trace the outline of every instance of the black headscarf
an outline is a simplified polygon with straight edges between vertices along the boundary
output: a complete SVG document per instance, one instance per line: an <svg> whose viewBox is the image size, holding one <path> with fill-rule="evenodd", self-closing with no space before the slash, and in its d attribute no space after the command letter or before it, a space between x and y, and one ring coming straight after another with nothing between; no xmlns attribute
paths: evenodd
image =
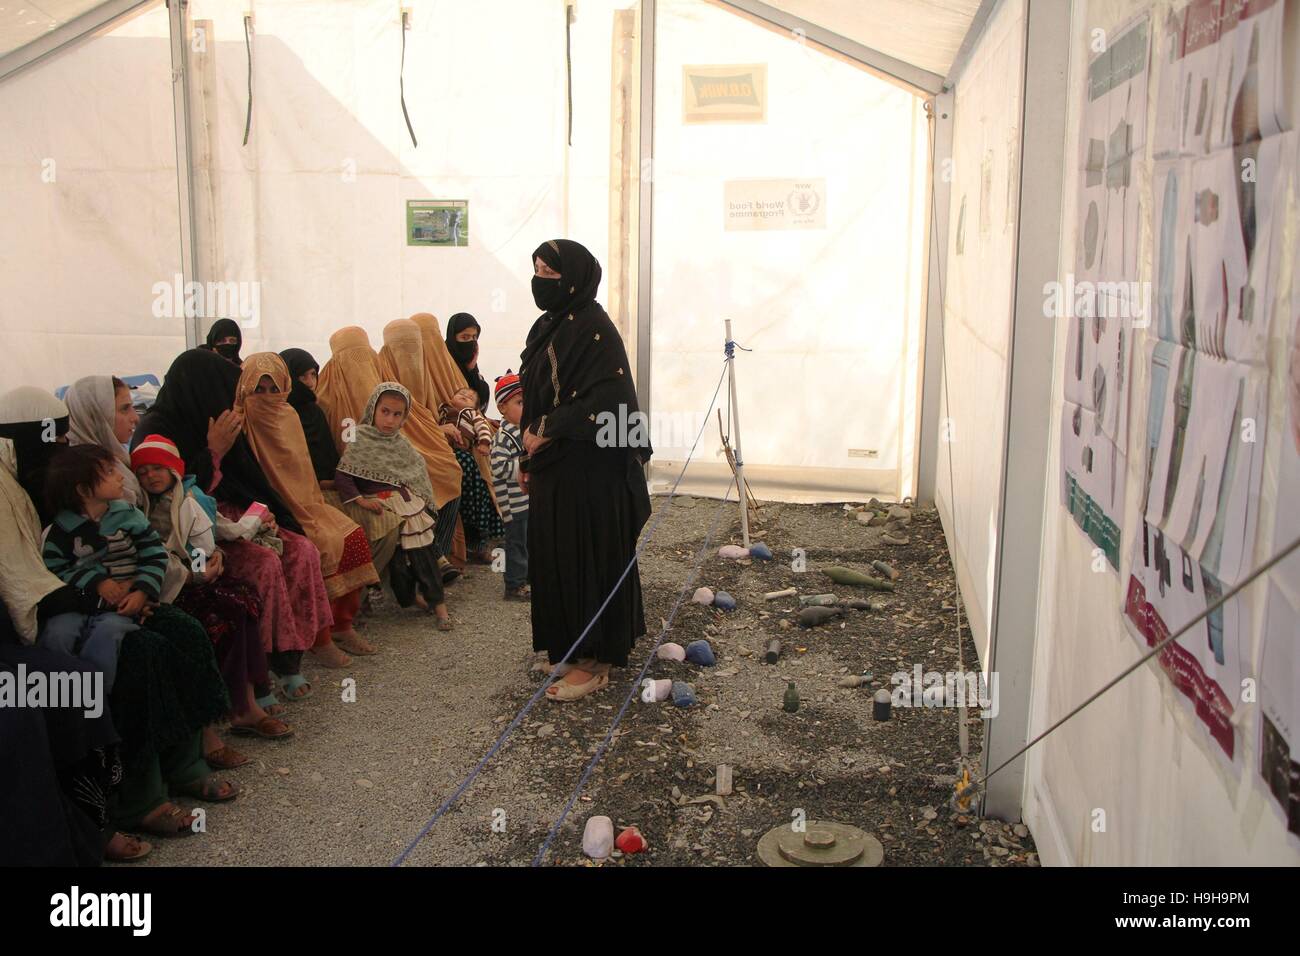
<svg viewBox="0 0 1300 956"><path fill-rule="evenodd" d="M330 425L324 411L318 406L315 392L300 380L301 375L314 370L319 374L319 365L311 354L305 350L294 348L279 353L288 368L292 381L288 403L299 415L317 481L332 480L340 457L332 438Z"/></svg>
<svg viewBox="0 0 1300 956"><path fill-rule="evenodd" d="M241 364L240 353L242 346L242 332L237 322L231 319L223 318L214 323L208 332L205 345L200 347L218 354L237 365ZM216 345L216 341L233 335L237 340L235 345Z"/></svg>
<svg viewBox="0 0 1300 956"><path fill-rule="evenodd" d="M490 387L477 366L470 367L469 363L473 361L480 351L477 339L471 342L461 342L455 337L465 329L472 327L481 334L481 326L471 314L462 312L452 315L448 322L446 340L448 350L457 366L464 376L469 387L477 393L480 411L486 408L490 392Z"/></svg>
<svg viewBox="0 0 1300 956"><path fill-rule="evenodd" d="M589 251L579 243L557 239L540 246L533 254L561 275L559 280L544 280L539 293L537 276L534 280L535 297L547 311L537 319L529 333L521 361L524 404L521 426L554 440L533 456L532 469L561 454L567 440L595 441L605 421L601 413L611 413L616 424L625 423L631 433L639 410L632 372L620 334L595 298L601 277L601 267ZM648 421L641 426L645 442L631 449L642 463L651 457Z"/></svg>
<svg viewBox="0 0 1300 956"><path fill-rule="evenodd" d="M207 444L209 420L215 420L225 411L233 407L241 372L240 367L207 350L197 348L180 353L168 370L153 406L142 416L131 441L132 449L152 433L162 435L175 442L189 474L194 474L202 490L208 490L213 476L213 466ZM211 494L219 500L244 508L256 501L267 506L281 525L297 532L301 526L272 489L242 433L220 462L221 481Z"/></svg>

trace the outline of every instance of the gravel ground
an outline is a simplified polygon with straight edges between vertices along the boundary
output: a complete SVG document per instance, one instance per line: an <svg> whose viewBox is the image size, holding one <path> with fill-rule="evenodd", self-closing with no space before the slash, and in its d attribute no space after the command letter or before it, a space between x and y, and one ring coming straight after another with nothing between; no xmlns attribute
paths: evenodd
<svg viewBox="0 0 1300 956"><path fill-rule="evenodd" d="M604 865L754 865L759 836L800 816L857 825L883 841L886 865L1036 865L1033 842L1024 829L956 814L949 805L958 768L958 711L951 708L895 708L888 723L872 720L871 694L899 670L957 671L953 577L936 514L917 511L905 531L910 545L881 544L881 527L865 527L840 506L764 504L758 534L777 554L774 562L724 560L716 547L740 541L735 505L678 497L643 554L641 570L650 634L638 643L632 667L612 673L610 687L573 705L539 701L460 801L422 839L406 862L424 865L526 865L531 863L631 688L713 528L700 578L689 586L666 640L709 639L719 662L712 668L654 660L646 674L691 682L699 702L688 710L634 699L545 859L548 865L595 865L581 854L581 825L595 813L641 828L649 851L609 860ZM303 662L314 696L286 708L297 735L285 742L232 740L253 762L229 774L244 790L236 802L206 806L208 833L185 840L159 841L145 865L385 865L391 863L479 760L543 680L532 664L527 605L501 601L501 577L480 565L448 589L456 631L440 635L424 615L390 606L367 620L363 632L382 652L334 672ZM846 619L806 631L794 626L797 598L764 602L763 593L787 588L876 601L882 610L848 611ZM869 572L873 559L886 560L902 574L893 594L833 585L818 569L837 564ZM696 584L731 593L741 606L730 614L688 601ZM734 767L734 793L714 797L714 768L723 762ZM967 714L972 762L983 744L978 710ZM802 706L793 714L781 710L789 681L797 684ZM785 650L777 666L762 663L770 638L781 638ZM842 677L869 673L875 684L840 689ZM792 548L806 552L806 572L792 570ZM977 660L968 630L962 629L965 662ZM355 702L344 701L346 678L355 679ZM657 497L651 528L667 501Z"/></svg>

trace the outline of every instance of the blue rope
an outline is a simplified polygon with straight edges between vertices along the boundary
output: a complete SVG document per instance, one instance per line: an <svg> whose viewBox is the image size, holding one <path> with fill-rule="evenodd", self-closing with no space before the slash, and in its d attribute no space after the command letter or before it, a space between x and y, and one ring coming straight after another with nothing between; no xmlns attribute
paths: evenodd
<svg viewBox="0 0 1300 956"><path fill-rule="evenodd" d="M688 591L697 579L724 506L728 503L731 491L735 486L735 476L715 511L714 517L693 568L682 588L670 614L639 673L632 683L630 690L604 739L586 768L559 817L553 823L543 844L533 861L532 866L536 867L540 865L565 819L572 809L585 786L596 765L604 755L620 722L637 692L659 648L671 627Z"/></svg>
<svg viewBox="0 0 1300 956"><path fill-rule="evenodd" d="M649 531L638 545L633 556L608 596L559 663L553 666L551 672L470 773L451 796L439 806L435 813L391 865L395 867L401 866L421 840L426 836L433 826L467 790L492 757L496 755L506 740L558 676L557 668L569 660L606 608L637 561L671 507L672 501L694 454L716 400L726 373L725 364L709 406L704 414L701 427L663 508L656 517Z"/></svg>

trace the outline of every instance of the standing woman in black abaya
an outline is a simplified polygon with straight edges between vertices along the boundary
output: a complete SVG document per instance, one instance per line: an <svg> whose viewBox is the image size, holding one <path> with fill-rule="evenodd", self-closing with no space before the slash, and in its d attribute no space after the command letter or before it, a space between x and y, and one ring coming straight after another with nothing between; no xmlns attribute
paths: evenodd
<svg viewBox="0 0 1300 956"><path fill-rule="evenodd" d="M638 537L651 511L643 469L651 454L644 427L627 434L616 426L641 418L623 340L603 308L595 300L602 274L600 265L584 246L564 239L544 243L534 253L533 294L538 307L546 310L531 329L521 358L524 407L521 423L527 460L529 504L528 550L534 651L546 651L551 664L559 663L612 592L613 596L570 659L568 671L546 691L551 700L575 700L607 685L610 666L626 666L633 643L646 632L639 573L633 560Z"/></svg>

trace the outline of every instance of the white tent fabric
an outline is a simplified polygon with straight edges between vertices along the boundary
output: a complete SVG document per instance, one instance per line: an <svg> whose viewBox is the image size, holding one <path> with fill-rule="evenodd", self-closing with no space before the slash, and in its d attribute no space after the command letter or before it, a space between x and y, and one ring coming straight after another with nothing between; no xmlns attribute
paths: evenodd
<svg viewBox="0 0 1300 956"><path fill-rule="evenodd" d="M737 379L746 475L760 498L813 501L903 497L913 491L929 137L922 101L857 66L699 0L660 0L657 32L652 354L652 420L658 431L655 487L666 487L680 471L722 367L725 318L731 318L735 340L754 351L737 353ZM688 124L681 122L683 67L704 64L766 64L769 96L766 123ZM775 230L727 228L727 195L761 195L763 181L800 182L816 183L825 227ZM716 422L710 421L682 488L721 495L732 475L721 455Z"/></svg>
<svg viewBox="0 0 1300 956"><path fill-rule="evenodd" d="M180 272L180 238L166 9L160 5L108 34L77 45L47 68L37 66L0 83L0 110L6 132L0 139L0 276L0 382L6 388L26 383L54 389L85 374L159 372L185 344L182 321L152 316L153 285Z"/></svg>
<svg viewBox="0 0 1300 956"><path fill-rule="evenodd" d="M490 377L514 368L536 311L529 289L531 251L544 240L567 234L608 264L611 196L611 43L619 0L588 0L573 25L574 148L566 147L564 4L514 3L508 31L495 5L416 1L406 38L405 97L420 148L412 147L397 97L402 31L398 11L384 0L257 2L252 32L253 113L247 146L243 144L248 88L243 9L217 0L193 0L190 60L198 276L236 297L241 310L207 301L203 328L225 313L242 319L245 353L304 346L325 362L329 334L346 324L362 325L377 346L385 323L418 311L475 313L483 327L481 366ZM652 389L659 476L685 458L720 368L723 316L730 315L743 345L739 403L747 411L746 454L760 495L809 500L904 496L914 485L928 139L922 101L849 62L701 0L664 0L658 18L656 165ZM6 248L26 251L5 261L7 296L0 325L16 346L0 358L4 378L53 388L94 372L161 374L182 346L180 319L154 317L159 293L180 283L166 11L160 6L0 86L0 101L19 107L4 167L26 215L4 222ZM809 178L825 183L825 228L785 232L723 231L726 182ZM683 124L682 65L766 63L771 94L765 123ZM114 224L108 241L67 242L72 223L54 192L20 188L41 155L68 156L61 136L113 144L96 182L66 169L58 189L77 192L92 211L139 178L120 204L93 217ZM411 247L403 235L406 200L469 200L468 248ZM93 106L85 124L51 124L27 104L52 101ZM711 425L701 448L700 491L726 472ZM105 100L104 75L127 75L141 98ZM810 423L796 410L805 405L836 409ZM48 230L42 246L25 237L30 219ZM491 47L454 42L453 37L491 36Z"/></svg>
<svg viewBox="0 0 1300 956"><path fill-rule="evenodd" d="M1004 437L1016 230L1025 8L1023 0L1007 0L993 14L954 91L954 121L944 301L945 388L941 413L935 498L946 528L980 661L988 660L1004 451Z"/></svg>

